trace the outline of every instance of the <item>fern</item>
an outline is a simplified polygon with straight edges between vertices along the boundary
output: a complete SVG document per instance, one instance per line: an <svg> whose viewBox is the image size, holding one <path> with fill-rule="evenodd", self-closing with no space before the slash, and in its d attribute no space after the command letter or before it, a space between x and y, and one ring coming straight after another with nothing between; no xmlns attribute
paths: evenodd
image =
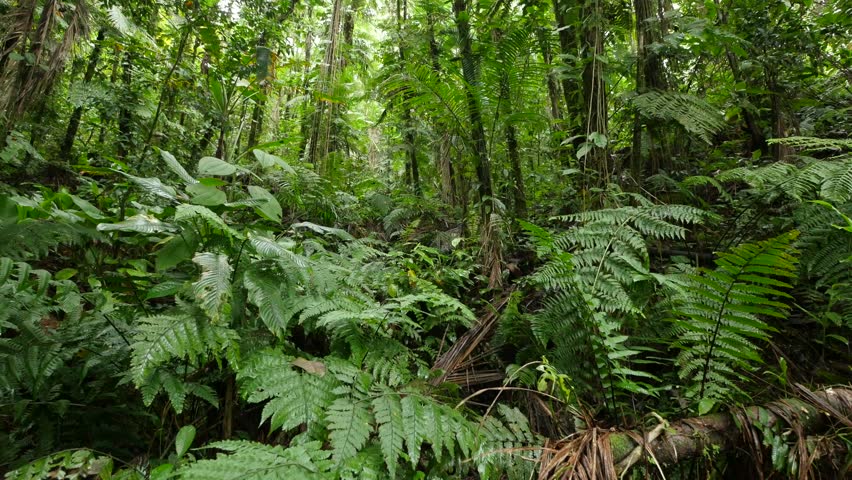
<svg viewBox="0 0 852 480"><path fill-rule="evenodd" d="M395 478L398 460L403 453L404 431L401 402L398 394L386 391L379 394L372 403L378 428L381 450L391 478Z"/></svg>
<svg viewBox="0 0 852 480"><path fill-rule="evenodd" d="M682 332L675 346L683 349L678 358L681 377L689 383L689 389L698 400L727 398L737 391L736 383L739 373L737 369L749 369L760 360L758 343L767 339L773 328L763 320L762 316L784 318L789 305L773 298L790 298L782 289L791 288L787 281L796 277L796 260L792 244L798 234L794 231L769 240L739 246L719 256L716 270L702 270L700 274L689 275L681 303L677 308L678 318L674 321Z"/></svg>
<svg viewBox="0 0 852 480"><path fill-rule="evenodd" d="M331 376L302 373L294 370L288 358L270 351L262 351L252 357L238 373L237 378L241 383L241 391L250 403L269 401L264 407L262 414L262 421L269 419L273 430L280 428L287 432L301 425L315 428L321 424L319 420L334 400L333 389L338 385Z"/></svg>
<svg viewBox="0 0 852 480"><path fill-rule="evenodd" d="M0 257L11 257L18 260L34 260L44 257L52 250L63 245L69 246L80 245L89 240L102 238L97 232L90 228L79 224L49 220L27 219L21 222L0 224Z"/></svg>
<svg viewBox="0 0 852 480"><path fill-rule="evenodd" d="M640 352L630 347L624 329L642 315L645 304L649 299L634 293L644 284L656 285L661 279L650 272L647 240L684 239L687 229L682 225L702 222L708 214L689 206L644 204L640 206L614 208L585 212L559 218L578 224L565 232L553 235L528 224L521 224L546 262L529 278L534 285L544 288L547 293L540 310L530 318L532 332L547 355L564 372L578 382L583 393L596 398L602 391L606 394L605 405L614 407L616 393L623 392L652 393L647 381L654 378L646 372L631 367L631 362Z"/></svg>
<svg viewBox="0 0 852 480"><path fill-rule="evenodd" d="M843 203L852 199L852 158L832 160L811 160L803 163L801 167L792 164L778 163L756 168L742 167L730 170L717 175L717 179L722 182L741 181L746 183L769 200L786 195L797 201L820 198L833 202Z"/></svg>
<svg viewBox="0 0 852 480"><path fill-rule="evenodd" d="M238 335L232 330L211 324L205 319L200 319L187 314L177 314L175 315L159 315L141 319L134 334L131 349L131 366L129 375L137 386L142 387L150 381L158 368L173 360L182 359L193 361L199 358L206 359L208 354L218 355L224 353L229 347L233 347ZM149 394L146 403L149 405L154 396ZM159 383L167 388L169 383Z"/></svg>
<svg viewBox="0 0 852 480"><path fill-rule="evenodd" d="M639 95L632 99L632 102L642 115L677 122L688 132L693 134L710 144L713 136L724 128L726 124L718 108L714 107L702 99L689 94L676 92L663 92L653 91Z"/></svg>
<svg viewBox="0 0 852 480"><path fill-rule="evenodd" d="M288 480L296 478L305 479L333 479L334 475L330 474L332 465L328 458L330 453L323 450L321 442L309 442L301 445L285 448L244 441L222 441L209 444L204 448L221 450L228 453L213 460L199 460L178 470L180 478L195 480L260 480L275 479Z"/></svg>
<svg viewBox="0 0 852 480"><path fill-rule="evenodd" d="M333 457L336 462L341 462L355 456L365 445L371 433L372 413L368 410L364 399L351 396L336 399L330 406L326 414L326 419L329 423L329 438L333 451Z"/></svg>

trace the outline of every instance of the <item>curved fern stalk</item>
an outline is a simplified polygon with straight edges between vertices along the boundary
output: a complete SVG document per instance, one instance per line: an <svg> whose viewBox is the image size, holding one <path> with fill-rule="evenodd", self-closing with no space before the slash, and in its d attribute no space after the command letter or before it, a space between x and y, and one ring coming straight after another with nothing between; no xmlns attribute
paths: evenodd
<svg viewBox="0 0 852 480"><path fill-rule="evenodd" d="M701 274L690 274L685 287L682 302L675 310L679 317L674 323L683 331L675 345L683 349L678 359L681 367L680 376L685 379L691 379L698 390L697 397L699 399L728 397L736 388L734 381L737 375L734 367L749 368L753 363L760 362L759 349L755 342L766 340L774 329L758 316L785 318L789 306L773 298L791 298L781 290L791 288L786 279L796 278L797 260L792 244L799 232L793 231L769 240L739 246L718 257L715 270L704 269Z"/></svg>

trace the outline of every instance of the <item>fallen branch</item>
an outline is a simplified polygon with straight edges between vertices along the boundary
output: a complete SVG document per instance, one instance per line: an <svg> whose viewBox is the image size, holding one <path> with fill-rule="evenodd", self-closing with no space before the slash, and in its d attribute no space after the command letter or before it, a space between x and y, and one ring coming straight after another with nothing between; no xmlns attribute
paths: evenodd
<svg viewBox="0 0 852 480"><path fill-rule="evenodd" d="M848 425L852 412L852 388L835 388L817 392L808 392L807 402L799 399L784 399L762 406L752 406L732 411L676 421L664 429L654 428L650 435L637 431L618 432L593 429L567 442L547 445L542 460L539 479L543 480L562 479L595 480L602 479L613 480L643 460L650 459L663 470L681 461L699 458L708 451L730 451L736 448L762 448L755 435L743 435L743 433L777 426L797 432L802 438L791 440L804 442L804 437L826 432L835 424ZM800 466L800 477L809 470L816 456L803 451Z"/></svg>

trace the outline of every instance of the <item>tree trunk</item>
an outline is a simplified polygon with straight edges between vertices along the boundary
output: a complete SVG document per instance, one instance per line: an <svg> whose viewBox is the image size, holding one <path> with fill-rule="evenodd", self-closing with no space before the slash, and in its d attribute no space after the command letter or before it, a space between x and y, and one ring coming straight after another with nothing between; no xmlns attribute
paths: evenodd
<svg viewBox="0 0 852 480"><path fill-rule="evenodd" d="M455 176L451 154L452 146L451 142L452 138L447 127L440 122L436 126L439 138L434 147L434 156L441 183L441 199L445 204L456 206L458 202ZM436 12L430 9L427 13L429 53L433 72L439 77L442 72L440 61L440 48L435 35Z"/></svg>
<svg viewBox="0 0 852 480"><path fill-rule="evenodd" d="M84 107L81 105L74 109L70 118L63 141L60 147L59 157L63 159L70 157L74 141L79 127L83 112ZM98 32L83 79L83 85L87 84L91 82L94 76L102 51L102 43L105 37L105 30L101 28Z"/></svg>
<svg viewBox="0 0 852 480"><path fill-rule="evenodd" d="M489 278L489 287L496 288L501 285L502 257L502 244L491 218L493 211L493 194L492 179L486 139L481 113L480 102L477 89L478 83L476 61L473 54L471 34L466 0L453 0L453 8L458 35L463 76L465 81L464 86L470 122L471 138L475 169L479 185L477 190L480 209L480 231L484 269Z"/></svg>
<svg viewBox="0 0 852 480"><path fill-rule="evenodd" d="M662 38L662 34L660 22L657 16L659 9L654 7L654 3L659 3L659 0L634 0L636 19L637 60L636 81L636 94L642 94L652 90L667 90L662 58L647 46L660 42ZM633 140L631 155L631 168L636 179L643 178L647 166L647 174L656 174L661 167L669 168L667 148L662 145L664 139L659 133L658 122L651 118L642 117L637 110L634 121ZM650 144L647 145L648 155L647 162L643 155L643 124Z"/></svg>
<svg viewBox="0 0 852 480"><path fill-rule="evenodd" d="M579 47L576 24L580 22L580 18L571 18L578 15L575 4L569 4L568 0L553 0L554 15L558 32L561 53L565 57L564 64L568 69L572 69L576 66L568 61L569 57L578 55ZM578 127L580 120L583 116L581 99L580 94L581 90L568 76L564 75L561 81L566 110L562 117L566 122L566 128L569 133ZM575 150L579 148L583 141L576 131L573 143Z"/></svg>
<svg viewBox="0 0 852 480"><path fill-rule="evenodd" d="M118 126L119 133L117 153L118 159L124 161L127 157L132 140L131 118L131 114L128 106L129 102L122 102L119 115ZM133 59L130 51L126 51L122 63L122 84L125 95L130 92L132 81Z"/></svg>
<svg viewBox="0 0 852 480"><path fill-rule="evenodd" d="M188 25L180 40L177 49L174 61L166 76L162 82L163 84L156 110L152 121L146 141L149 144L156 130L157 125L162 109L164 102L169 91L170 91L169 82L178 65L180 64L191 31Z"/></svg>
<svg viewBox="0 0 852 480"><path fill-rule="evenodd" d="M517 59L510 57L503 57L499 63L501 69L500 73L499 88L500 93L499 104L502 108L505 125L505 133L507 152L511 170L511 190L513 209L516 218L526 218L527 210L523 176L517 137L517 130L511 117L513 113L510 82L506 66L512 63ZM502 30L497 28L492 31L494 42L500 52L499 43L503 36Z"/></svg>
<svg viewBox="0 0 852 480"><path fill-rule="evenodd" d="M406 93L403 101L402 110L402 116L407 160L406 169L408 180L411 184L415 195L420 196L422 193L416 147L415 125L411 114L410 103L410 95ZM403 25L407 18L407 0L397 0L396 7L397 32L399 44L398 51L401 67L406 68L406 54L403 36Z"/></svg>
<svg viewBox="0 0 852 480"><path fill-rule="evenodd" d="M781 139L787 137L786 126L782 102L783 96L777 80L779 74L774 67L767 65L764 67L767 87L770 96L772 135L772 139ZM785 161L789 151L788 147L779 143L775 143L770 146L771 152L775 161L780 162Z"/></svg>
<svg viewBox="0 0 852 480"><path fill-rule="evenodd" d="M309 139L309 127L311 123L310 111L307 100L303 104L302 118L300 124L300 132L301 138L297 157L300 159L303 158ZM302 94L307 94L308 90L311 69L310 66L312 55L312 49L313 39L311 31L307 30L305 37L305 49L303 77L301 85L302 89ZM307 15L309 18L312 13L312 7L309 5Z"/></svg>
<svg viewBox="0 0 852 480"><path fill-rule="evenodd" d="M263 95L256 101L252 112L250 130L248 140L247 149L251 149L257 144L262 132L265 110L266 96L268 83L266 79L269 75L270 60L267 44L266 32L264 30L261 34L258 40L256 50L256 55L258 67L257 78L258 87Z"/></svg>
<svg viewBox="0 0 852 480"><path fill-rule="evenodd" d="M767 144L765 136L759 125L758 120L748 108L741 108L742 115L750 134L751 140L751 150L760 150L767 153ZM743 79L738 60L736 56L730 48L726 45L725 50L726 55L733 78L736 83L741 83ZM719 0L714 0L716 6L718 23L722 26L727 26L727 13L722 6ZM748 94L745 94L747 102L751 104L748 98Z"/></svg>
<svg viewBox="0 0 852 480"><path fill-rule="evenodd" d="M803 437L825 432L839 421L849 426L849 418L852 414L852 389L837 388L816 392L804 391L808 402L793 398L773 402L765 406L753 406L732 411L676 421L668 425L662 424L648 432L642 431L617 432L601 431L590 441L591 431L571 442L548 445L538 479L545 480L566 478L564 468L573 464L574 479L591 479L591 471L596 469L595 479L613 480L640 462L652 470L699 458L713 451L724 452L734 450L749 451L754 448L762 451L761 429L777 427L793 432L792 441L797 441L796 432ZM799 446L791 449L798 457L800 472L807 472L815 458L811 457L804 444L805 438L799 438ZM601 459L605 456L612 460L608 465ZM752 458L755 469L763 467ZM601 455L606 450L612 455Z"/></svg>
<svg viewBox="0 0 852 480"><path fill-rule="evenodd" d="M602 61L604 54L603 22L604 18L601 0L587 0L584 9L584 22L583 41L586 54L584 70L583 69L584 119L586 142L590 141L591 134L596 133L606 137L608 133L607 91L603 75L603 65ZM585 157L585 166L597 172L599 182L604 183L608 182L610 175L617 173L615 166L609 162L608 148L602 147L594 146Z"/></svg>
<svg viewBox="0 0 852 480"><path fill-rule="evenodd" d="M331 135L331 125L334 114L334 106L329 104L327 97L331 91L331 87L337 72L340 28L343 7L342 0L335 0L332 8L328 35L329 39L325 54L325 58L315 90L317 97L311 126L307 160L314 165L315 170L328 173L328 167L325 162L331 149L330 139Z"/></svg>

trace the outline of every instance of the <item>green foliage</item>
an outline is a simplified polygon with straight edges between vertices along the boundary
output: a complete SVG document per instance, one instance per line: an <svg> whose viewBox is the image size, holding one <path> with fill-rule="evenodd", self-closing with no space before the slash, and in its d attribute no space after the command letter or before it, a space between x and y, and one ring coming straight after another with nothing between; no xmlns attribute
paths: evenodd
<svg viewBox="0 0 852 480"><path fill-rule="evenodd" d="M748 371L760 362L760 343L766 341L775 329L760 317L785 318L790 305L779 300L791 297L781 289L790 289L789 281L797 277L796 266L797 260L792 244L799 232L792 232L754 244L741 245L718 257L715 270L702 269L700 273L688 275L683 286L683 295L676 309L679 318L674 321L681 333L675 345L682 350L677 362L680 367L680 375L687 383L688 394L698 400L727 398L740 392L737 383L742 371Z"/></svg>
<svg viewBox="0 0 852 480"><path fill-rule="evenodd" d="M677 239L686 237L686 228L680 224L698 224L706 218L706 213L696 208L680 205L656 205L645 203L637 207L630 206L590 211L564 217L559 220L576 223L574 227L558 234L551 234L531 224L522 223L539 255L546 262L529 278L532 283L548 292L541 309L530 318L530 326L539 344L559 369L581 383L583 395L615 408L617 394L629 392L653 394L653 387L647 382L655 376L634 366L640 351L631 346L627 332L642 315L650 299L645 288L654 288L669 282L665 277L651 272L647 244L649 240Z"/></svg>
<svg viewBox="0 0 852 480"><path fill-rule="evenodd" d="M712 137L726 126L724 119L718 110L704 100L693 95L684 93L652 91L637 96L632 99L633 104L643 116L676 122L688 132L699 137L708 144L712 143Z"/></svg>
<svg viewBox="0 0 852 480"><path fill-rule="evenodd" d="M183 390L182 380L168 374L164 375L159 373L160 368L176 360L186 360L189 364L196 365L201 361L206 361L209 355L220 356L227 349L233 349L237 336L233 330L212 324L205 318L188 314L154 316L140 319L133 336L130 376L134 383L142 389L144 403L149 406L155 396L163 387L170 397L180 398L186 394ZM182 399L175 406L183 405Z"/></svg>

